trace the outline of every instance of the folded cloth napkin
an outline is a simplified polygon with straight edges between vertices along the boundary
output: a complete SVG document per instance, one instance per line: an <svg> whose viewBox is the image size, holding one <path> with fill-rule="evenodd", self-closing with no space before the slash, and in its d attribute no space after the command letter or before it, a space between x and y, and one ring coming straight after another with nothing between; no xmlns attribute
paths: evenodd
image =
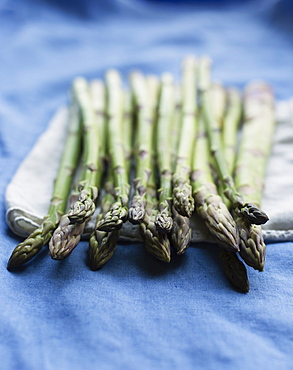
<svg viewBox="0 0 293 370"><path fill-rule="evenodd" d="M8 225L14 233L20 236L26 236L30 233L40 224L48 209L53 187L54 179L56 175L66 134L68 111L66 107L61 107L49 124L47 129L41 136L31 151L21 164L6 190L6 217ZM276 107L276 115L277 123L271 155L268 162L262 206L263 210L269 215L270 219L263 227L264 240L277 242L293 240L293 149L293 98L287 101L279 102ZM213 241L202 221L195 214L191 221L193 233L192 242ZM120 239L130 241L140 241L140 235L139 228L128 222L123 225ZM90 231L94 225L94 219L87 224L84 237L88 237Z"/></svg>

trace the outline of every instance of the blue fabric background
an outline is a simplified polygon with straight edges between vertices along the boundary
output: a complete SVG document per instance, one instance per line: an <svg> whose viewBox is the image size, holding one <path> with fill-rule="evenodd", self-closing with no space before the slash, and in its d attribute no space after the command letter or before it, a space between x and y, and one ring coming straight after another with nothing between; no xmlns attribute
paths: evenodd
<svg viewBox="0 0 293 370"><path fill-rule="evenodd" d="M197 245L190 248L182 258L175 256L168 266L148 256L140 244L120 245L113 259L99 272L91 272L86 265L87 242L82 242L67 261L59 262L50 260L46 247L37 258L19 271L11 273L6 270L6 264L11 252L20 239L10 232L5 223L4 191L18 166L44 130L56 109L67 100L67 93L73 76L82 75L88 78L101 77L109 66L119 68L126 82L128 72L139 67L143 72L159 74L170 70L178 79L181 59L187 54L209 54L214 60L214 77L228 85L242 86L251 79L262 78L272 84L278 99L286 99L293 95L293 4L290 0L244 1L207 1L71 0L0 0L0 192L0 282L0 369L221 369L292 369L293 321L293 243L268 244L266 270L261 274L249 268L251 291L245 295L232 291L224 276L218 258L218 248L213 245Z"/></svg>

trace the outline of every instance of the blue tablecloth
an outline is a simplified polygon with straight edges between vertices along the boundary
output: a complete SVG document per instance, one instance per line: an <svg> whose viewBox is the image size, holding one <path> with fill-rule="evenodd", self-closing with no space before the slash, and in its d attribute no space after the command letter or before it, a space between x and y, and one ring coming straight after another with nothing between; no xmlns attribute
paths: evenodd
<svg viewBox="0 0 293 370"><path fill-rule="evenodd" d="M251 79L262 78L273 85L277 99L286 99L293 95L293 5L291 1L201 1L83 0L0 0L0 166L1 170L0 183L1 198L0 207L0 276L1 284L0 317L0 369L7 369L207 369L292 369L293 353L293 243L268 244L266 269L262 274L249 268L250 292L244 295L234 291L224 277L216 245L197 245L190 248L183 257L175 256L170 264L166 265L149 256L140 244L120 244L114 257L101 271L91 272L86 264L87 243L83 241L68 259L59 263L50 259L46 248L27 266L14 273L5 270L11 252L20 239L11 233L5 223L4 193L7 185L19 165L46 127L55 110L67 100L67 94L72 78L79 74L89 78L102 77L108 67L118 67L126 81L128 74L133 68L158 75L167 70L179 77L181 60L186 54L209 55L214 59L214 78L241 88Z"/></svg>

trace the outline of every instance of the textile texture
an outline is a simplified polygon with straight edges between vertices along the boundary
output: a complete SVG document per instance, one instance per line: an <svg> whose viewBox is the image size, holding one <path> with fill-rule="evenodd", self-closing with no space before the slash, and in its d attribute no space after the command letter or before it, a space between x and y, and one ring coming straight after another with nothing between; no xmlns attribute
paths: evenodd
<svg viewBox="0 0 293 370"><path fill-rule="evenodd" d="M71 80L79 74L87 78L102 78L107 68L118 68L126 83L129 72L134 69L158 75L169 70L178 80L182 58L187 54L210 55L214 61L213 76L227 85L241 88L252 79L263 79L272 85L278 101L291 99L293 92L293 6L290 0L213 1L73 0L0 0L0 40L1 44L0 69L0 189L1 193L0 212L0 273L1 285L0 316L0 341L1 369L132 369L291 369L293 337L293 275L292 270L293 242L268 243L265 271L261 273L249 268L250 292L242 295L233 290L225 278L219 260L219 250L215 244L199 243L189 248L183 257L174 255L170 264L159 262L147 254L140 243L120 243L114 256L102 270L93 273L87 266L87 242L83 241L67 260L59 262L51 260L46 247L32 262L14 272L7 272L6 265L13 248L23 239L9 231L5 217L5 190L17 169L47 127L55 111L66 103Z"/></svg>

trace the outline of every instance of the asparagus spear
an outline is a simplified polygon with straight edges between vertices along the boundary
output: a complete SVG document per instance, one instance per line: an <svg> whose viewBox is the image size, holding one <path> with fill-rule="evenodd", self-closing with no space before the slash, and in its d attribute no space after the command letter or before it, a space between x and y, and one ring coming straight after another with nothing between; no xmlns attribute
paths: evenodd
<svg viewBox="0 0 293 370"><path fill-rule="evenodd" d="M235 165L236 151L236 146L237 130L240 122L242 111L242 107L241 96L238 90L233 88L227 90L227 101L228 105L224 117L222 131L222 145L227 166L230 175L232 175L234 170Z"/></svg>
<svg viewBox="0 0 293 370"><path fill-rule="evenodd" d="M91 235L89 243L89 262L91 270L97 270L103 267L114 254L116 249L116 245L120 234L120 230L114 230L109 232L101 231L95 229ZM132 110L131 97L127 90L124 94L123 135L123 143L126 161L126 165L128 173L130 172L130 166L132 138L132 116L133 118ZM113 173L109 162L108 171L108 179L105 185L105 194L101 202L102 213L97 218L97 225L103 217L110 209L112 205L115 201L114 194Z"/></svg>
<svg viewBox="0 0 293 370"><path fill-rule="evenodd" d="M221 248L220 252L220 256L222 263L224 267L225 274L227 278L230 282L234 288L243 293L247 293L249 290L249 282L245 265L239 260L235 252L231 252Z"/></svg>
<svg viewBox="0 0 293 370"><path fill-rule="evenodd" d="M90 237L89 244L89 254L88 252L90 268L94 271L99 269L103 267L108 260L113 256L116 249L116 245L120 234L120 230L115 230L108 232L95 229ZM97 225L106 213L107 214L115 201L114 193L114 189L112 169L109 168L109 174L108 180L105 184L105 195L103 196L101 210L102 212L98 215L97 220Z"/></svg>
<svg viewBox="0 0 293 370"><path fill-rule="evenodd" d="M172 230L169 234L170 243L173 248L177 251L177 254L183 254L188 247L191 241L192 235L192 230L190 226L190 219L179 214L176 210L172 204L172 211L173 225ZM172 152L172 173L175 167L178 149L179 139L179 135L181 128L181 85L176 85L174 93L174 101L175 105L174 116L170 132L170 144Z"/></svg>
<svg viewBox="0 0 293 370"><path fill-rule="evenodd" d="M178 151L179 141L181 129L182 103L182 98L181 85L176 85L174 88L174 102L175 106L174 113L174 118L172 121L172 123L170 131L170 145L172 149L172 174L175 170Z"/></svg>
<svg viewBox="0 0 293 370"><path fill-rule="evenodd" d="M94 79L96 80L91 81L90 86L90 90L94 112L95 114L98 127L99 135L99 143L100 147L99 150L99 154L101 162L105 161L107 156L106 137L106 94L105 85L102 80Z"/></svg>
<svg viewBox="0 0 293 370"><path fill-rule="evenodd" d="M132 88L135 105L137 110L138 120L136 141L135 146L136 167L135 171L136 173L134 181L134 194L129 211L129 221L134 224L139 224L142 220L145 213L146 199L145 199L147 187L150 175L151 161L151 154L150 149L152 145L153 135L153 113L150 92L147 82L143 75L137 71L131 74L130 80Z"/></svg>
<svg viewBox="0 0 293 370"><path fill-rule="evenodd" d="M170 262L171 258L171 254L170 243L167 234L163 234L158 231L155 222L158 212L157 187L155 176L154 160L151 160L150 175L146 192L146 210L145 215L140 225L140 229L146 250L155 257L164 262ZM148 78L148 86L151 91L153 112L153 116L155 115L158 89L157 79ZM154 158L155 150L155 140L152 140L152 143L150 151L152 158Z"/></svg>
<svg viewBox="0 0 293 370"><path fill-rule="evenodd" d="M90 217L85 218L83 222L72 223L68 213L65 213L62 217L58 226L55 230L49 243L50 254L53 259L60 260L69 256L73 250L78 244L81 238L81 236ZM90 86L90 96L88 96L92 103L92 108L96 117L96 124L98 128L97 132L99 140L97 146L99 142L99 154L100 154L97 177L97 184L101 185L101 181L103 173L105 154L105 91L103 82L95 79ZM83 181L87 170L85 164L83 163L80 173L78 184ZM72 199L78 198L78 188L72 196Z"/></svg>
<svg viewBox="0 0 293 370"><path fill-rule="evenodd" d="M238 156L236 160L235 183L238 191L242 194L244 201L251 202L260 207L262 193L263 189L266 165L270 152L275 125L274 108L274 100L272 92L267 84L261 83L251 83L246 87L244 95L244 118L243 131ZM266 249L262 234L261 226L254 225L250 226L245 220L237 220L241 228L240 236L241 240L240 247L240 255L248 265L260 271L264 268Z"/></svg>
<svg viewBox="0 0 293 370"><path fill-rule="evenodd" d="M263 270L265 258L265 251L266 247L263 240L261 226L259 225L252 225L236 214L233 211L232 214L239 230L240 242L240 253L247 264L261 271ZM236 152L237 128L239 124L242 108L242 104L240 95L238 91L232 88L228 93L228 107L225 115L222 133L222 139L225 159L228 167L229 172L231 176L234 171ZM228 269L233 267L234 259L236 264L239 263L234 256L231 261L231 256L225 255L225 253L221 253L221 259L224 259L223 264L224 268ZM230 272L232 271L225 271L227 277L231 279L237 276L237 281L231 281L232 285L236 286L239 285L238 277L241 277ZM247 274L245 273L242 277L243 280L247 280ZM225 202L228 208L230 203L225 197ZM244 271L242 267L238 272ZM229 263L228 264L224 261L228 259Z"/></svg>
<svg viewBox="0 0 293 370"><path fill-rule="evenodd" d="M125 159L123 147L122 122L122 105L123 93L122 95L121 79L119 73L115 70L109 70L106 75L106 81L108 93L108 132L109 154L110 160L113 167L115 192L115 202L110 209L100 221L97 226L98 230L107 232L120 229L128 217L129 187L127 166Z"/></svg>
<svg viewBox="0 0 293 370"><path fill-rule="evenodd" d="M194 209L194 201L192 195L192 189L190 183L191 161L193 149L193 141L195 136L196 124L196 112L197 108L196 101L196 60L193 58L186 58L183 62L182 111L182 125L175 171L173 175L173 201L175 209L183 216L190 217Z"/></svg>
<svg viewBox="0 0 293 370"><path fill-rule="evenodd" d="M249 202L245 203L242 196L236 189L233 179L229 173L225 160L221 144L220 129L219 123L212 113L212 105L210 89L207 89L202 92L202 102L203 114L205 119L211 150L211 152L219 178L222 187L223 187L225 196L230 200L232 208L239 216L244 218L248 222L254 224L265 224L268 220L268 216L254 204Z"/></svg>
<svg viewBox="0 0 293 370"><path fill-rule="evenodd" d="M239 236L237 228L231 215L218 193L213 180L209 164L210 160L208 141L203 118L200 114L198 121L198 130L195 147L192 171L191 180L197 213L204 221L211 234L222 247L230 251L239 251Z"/></svg>
<svg viewBox="0 0 293 370"><path fill-rule="evenodd" d="M212 64L212 60L208 56L204 56L199 59L198 66L198 88L200 92L201 93L208 89L211 84L211 74L210 72ZM219 106L217 103L216 107L218 108Z"/></svg>
<svg viewBox="0 0 293 370"><path fill-rule="evenodd" d="M162 77L162 87L160 100L157 126L156 149L156 156L158 164L160 177L159 202L159 212L156 217L155 223L159 232L164 233L168 233L172 230L173 223L171 206L172 194L172 149L170 145L169 135L172 125L172 121L174 113L174 91L172 74L164 74Z"/></svg>
<svg viewBox="0 0 293 370"><path fill-rule="evenodd" d="M148 89L148 93L150 98L151 116L155 126L155 124L157 119L158 106L160 93L161 91L161 85L159 79L154 75L148 75L146 78L147 87ZM154 147L154 128L152 134L152 150Z"/></svg>
<svg viewBox="0 0 293 370"><path fill-rule="evenodd" d="M56 179L54 183L53 193L48 211L40 226L30 234L28 238L17 246L14 250L8 262L8 270L22 265L32 259L50 239L54 230L57 226L63 213L64 213L68 196L80 153L81 141L80 118L76 102L73 100L71 104L68 126L68 133L58 171Z"/></svg>
<svg viewBox="0 0 293 370"><path fill-rule="evenodd" d="M124 91L123 106L123 128L122 132L123 138L123 145L126 164L128 175L130 175L131 165L133 138L133 133L134 129L133 125L134 117L134 108L133 106L131 93L127 90Z"/></svg>
<svg viewBox="0 0 293 370"><path fill-rule="evenodd" d="M165 234L158 232L155 222L158 211L158 202L156 196L156 187L153 174L152 174L147 188L146 199L146 211L145 216L143 220L140 225L141 232L145 247L148 252L158 259L165 262L170 262L171 258L170 241L169 243L168 234Z"/></svg>
<svg viewBox="0 0 293 370"><path fill-rule="evenodd" d="M192 230L190 226L190 219L179 214L173 206L172 209L173 225L171 233L169 235L170 242L171 246L175 249L178 255L183 254L187 248L188 248L192 238Z"/></svg>
<svg viewBox="0 0 293 370"><path fill-rule="evenodd" d="M235 90L228 90L228 105L225 111L225 100L223 97L225 93L224 89L219 84L216 89L217 93L213 95L213 112L216 118L222 124L222 138L224 154L225 158L230 174L233 174L236 151L235 153L236 143L236 133L240 118L241 106L241 101L239 93ZM249 282L245 265L240 260L235 252L231 252L225 249L221 248L220 253L220 257L226 277L234 288L241 292L245 293L249 291ZM228 199L223 195L223 200L229 210L230 204ZM221 186L219 190L222 195L223 193ZM240 236L243 229L240 229ZM235 222L238 227L240 225ZM214 87L212 86L212 92Z"/></svg>
<svg viewBox="0 0 293 370"><path fill-rule="evenodd" d="M236 223L240 231L240 255L247 265L248 265L259 271L263 271L265 262L266 252L266 246L263 239L261 225L252 225L247 222L237 215L233 215Z"/></svg>
<svg viewBox="0 0 293 370"><path fill-rule="evenodd" d="M72 205L71 210L67 213L71 223L83 223L92 216L95 210L95 202L98 195L97 180L98 182L98 174L100 170L99 165L99 156L98 127L97 118L94 112L92 101L88 84L85 79L79 77L74 80L73 87L73 93L79 105L82 118L83 136L83 159L84 167L82 171L84 172L84 178L79 183L79 192L80 192L78 200Z"/></svg>

